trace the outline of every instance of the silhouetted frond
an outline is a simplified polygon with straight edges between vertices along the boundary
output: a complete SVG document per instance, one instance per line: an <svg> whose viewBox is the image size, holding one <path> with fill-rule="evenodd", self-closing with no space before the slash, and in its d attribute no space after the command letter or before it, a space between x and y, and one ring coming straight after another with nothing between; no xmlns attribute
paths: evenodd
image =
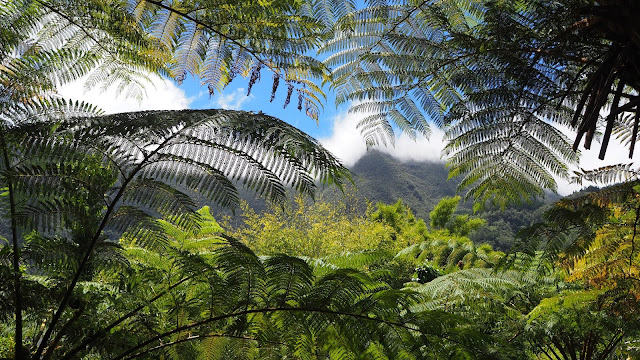
<svg viewBox="0 0 640 360"><path fill-rule="evenodd" d="M637 180L639 174L638 170L632 168L634 163L629 164L619 164L606 166L590 170L586 170L582 169L579 171L574 172L574 176L570 179L575 183L580 184L584 181L603 184L607 185L612 184L626 182Z"/></svg>

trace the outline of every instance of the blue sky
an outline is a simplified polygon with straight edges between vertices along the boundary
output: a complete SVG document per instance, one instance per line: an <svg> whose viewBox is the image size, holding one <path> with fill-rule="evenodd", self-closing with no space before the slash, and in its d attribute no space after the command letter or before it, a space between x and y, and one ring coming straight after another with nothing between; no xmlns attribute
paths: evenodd
<svg viewBox="0 0 640 360"><path fill-rule="evenodd" d="M272 78L268 72L264 71L263 79L254 85L249 96L247 96L248 78L237 78L222 92L210 97L207 88L200 85L199 81L189 78L180 86L192 99L190 106L194 109L221 108L251 111L261 111L266 114L282 119L288 122L316 138L323 138L331 135L331 128L332 120L338 113L347 111L346 105L336 109L333 94L328 94L324 110L320 115L318 124L297 109L297 99L295 93L286 109L282 108L286 97L286 86L281 86L277 89L275 99L270 103L272 84ZM328 85L324 91L329 92Z"/></svg>
<svg viewBox="0 0 640 360"><path fill-rule="evenodd" d="M82 80L66 85L59 90L62 96L69 99L86 101L97 105L107 113L113 113L146 110L164 110L220 108L250 111L259 111L286 121L316 138L348 166L355 164L367 151L356 125L364 115L348 113L348 105L343 105L336 109L333 95L328 88L324 111L320 112L318 124L297 109L297 99L293 99L286 109L282 108L286 95L286 87L280 86L273 102L269 102L272 87L271 76L265 73L262 80L254 86L250 95L246 97L248 78L237 78L222 92L210 97L207 88L192 78L188 78L179 87L175 82L153 76L145 98L141 101L116 95L115 88L102 92L98 89L85 91ZM393 156L400 161L435 161L444 163L445 159L441 158L441 151L444 145L441 130L433 128L430 139L419 138L415 141L403 134L398 134L393 147L378 149ZM591 169L611 164L629 163L626 148L612 139L605 161L599 161L597 157L599 146L593 146L593 150L583 153L580 168ZM581 187L559 179L558 188L560 194L567 195ZM571 138L575 135L570 129L563 130Z"/></svg>

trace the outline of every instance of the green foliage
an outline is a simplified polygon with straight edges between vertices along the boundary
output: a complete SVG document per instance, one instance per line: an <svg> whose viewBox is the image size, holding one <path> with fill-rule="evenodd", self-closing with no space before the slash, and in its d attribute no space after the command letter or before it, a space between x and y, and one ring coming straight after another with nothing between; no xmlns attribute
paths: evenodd
<svg viewBox="0 0 640 360"><path fill-rule="evenodd" d="M599 359L615 356L628 356L638 336L638 329L635 325L638 314L638 289L636 283L638 260L634 245L637 220L637 192L640 188L634 183L628 183L558 201L544 216L545 221L534 225L521 233L520 252L509 255L511 260L529 269L540 269L540 261L553 264L564 271L565 290L547 294L526 316L527 324L524 338L537 346L539 352L549 355L554 352L562 353L564 357L577 357Z"/></svg>
<svg viewBox="0 0 640 360"><path fill-rule="evenodd" d="M639 190L633 184L612 188L593 196L565 201L545 214L547 223L535 225L522 236L528 241L502 265L508 270L492 269L504 255L466 238L485 221L455 214L460 197L445 199L432 211L430 231L401 201L359 213L348 206L297 198L295 203L282 203L289 188L313 198L318 182L341 185L348 176L346 169L317 142L291 126L263 114L219 110L120 114L97 118L92 106L57 99L55 87L88 74L89 85L117 83L137 94L146 71L169 74L180 83L189 73L201 78L213 95L240 74L249 77L249 92L265 67L274 74L272 99L281 79L287 83L286 107L296 90L299 109L316 119L322 91L313 80L329 80L327 65L332 66L339 101L360 100L355 110L375 111L361 125L369 145L386 141L379 131L391 135L390 119L409 135L428 134L427 116L447 128L450 174L465 174L461 186L471 186L469 197L502 205L541 194L540 187L555 189L554 175L566 176L566 163L576 160L564 137L551 124L582 120L578 133L590 143L603 106L614 84L613 115L606 119L603 150L614 126L634 144L636 134L623 134L637 119L614 122L615 115L635 108L634 78L621 77L617 71L632 71L634 42L626 50L616 47L617 39L601 42L610 32L599 29L595 40L585 39L583 29L557 34L558 29L584 19L577 3L453 1L392 3L371 1L361 10L351 1L236 1L180 2L140 1L83 3L6 1L0 8L0 114L1 209L9 221L0 249L0 355L20 359L125 358L300 359L325 358L487 359L535 357L593 358L625 353L637 339L638 303L636 233ZM194 195L222 206L237 206L240 184L276 203L265 216L247 212L247 226L237 232L245 243L225 234L206 208L197 211ZM326 38L325 50L332 53L324 64L306 55ZM611 23L599 3L588 11L586 21ZM574 56L596 59L576 68ZM581 101L571 82L583 90ZM598 177L612 178L604 169Z"/></svg>
<svg viewBox="0 0 640 360"><path fill-rule="evenodd" d="M446 272L456 271L464 268L487 267L491 267L497 264L504 254L493 250L490 245L485 244L477 246L468 238L452 236L445 233L431 233L425 241L408 247L400 251L395 257L409 259L417 266L431 265L442 269Z"/></svg>
<svg viewBox="0 0 640 360"><path fill-rule="evenodd" d="M0 105L1 116L0 143L4 215L9 219L8 244L2 247L3 256L11 261L2 263L2 317L16 322L7 331L14 334L13 355L16 359L59 357L66 349L58 344L82 341L90 329L77 327L84 323L100 325L101 317L119 305L112 302L122 290L126 299L128 288L120 287L113 277L129 267L115 240L122 235L142 251L160 251L170 244L170 238L155 219L161 216L187 232L198 228L200 215L195 210L194 194L223 206L232 206L238 202L236 186L240 184L273 200L282 201L287 187L312 196L317 182L339 184L348 175L346 170L312 138L283 122L261 114L223 111L167 113L158 112L91 117L98 112L91 106L58 99L55 87L88 74L88 86L118 84L118 91L133 89L128 95L140 95L139 89L148 72L164 73L174 71L173 63L167 54L196 58L190 50L181 51L181 41L164 43L155 31L160 27L168 31L169 37L203 26L190 15L154 2L162 10L144 9L131 2L8 1L0 9L1 34ZM296 64L300 57L277 54L273 50L290 44L266 44L273 58L289 64L273 65L277 69L298 68L280 76L299 85L300 103L313 118L317 111L315 89L304 82L310 70ZM281 2L275 14L285 16L292 27L271 27L280 33L280 40L296 38L295 27L304 24L289 17L299 10ZM244 40L261 44L261 33L244 33ZM238 72L247 54L240 52L232 59ZM304 45L290 51L298 55L309 49ZM264 12L256 24L266 29ZM113 355L121 345L102 350ZM259 68L254 70L250 83L255 83ZM218 71L221 64L213 64L208 70ZM210 10L223 5L208 3ZM308 33L303 31L300 38L304 42ZM232 11L216 12L227 17ZM239 9L235 14L252 15ZM223 45L214 51L229 49ZM257 8L248 2L243 6ZM152 329L152 323L142 327Z"/></svg>
<svg viewBox="0 0 640 360"><path fill-rule="evenodd" d="M384 224L390 227L393 231L391 235L394 242L404 246L409 246L424 239L427 232L427 227L422 219L416 219L412 211L408 206L404 205L401 199L392 205L380 203L376 204L376 209L367 216L372 220ZM396 246L394 250L400 250Z"/></svg>
<svg viewBox="0 0 640 360"><path fill-rule="evenodd" d="M452 234L456 234L460 236L468 236L472 233L486 225L486 220L478 218L469 218L469 215L457 215L453 220L450 225L448 229Z"/></svg>
<svg viewBox="0 0 640 360"><path fill-rule="evenodd" d="M116 84L118 92L125 92L131 96L140 97L144 92L142 88L150 72L164 72L166 68L153 41L148 38L125 7L123 2L88 1L84 2L11 0L3 2L0 17L2 28L0 53L3 63L3 69L0 73L3 85L3 98L10 95L11 101L3 100L3 108L14 103L45 103L55 100L55 87L88 75L88 87L102 83L104 88ZM91 16L98 13L103 16Z"/></svg>
<svg viewBox="0 0 640 360"><path fill-rule="evenodd" d="M338 203L319 200L310 204L306 198L298 197L292 202L287 202L280 206L272 203L268 210L259 214L247 207L243 207L243 222L234 232L235 236L239 238L255 251L261 254L284 253L315 258L320 258L344 252L367 250L392 250L405 246L391 236L389 228L383 224L372 220L366 216L357 212L359 205L355 202L346 201Z"/></svg>
<svg viewBox="0 0 640 360"><path fill-rule="evenodd" d="M53 336L48 354L67 331L66 327L54 328L56 321L71 321L73 300L85 280L101 269L102 260L118 263L123 261L117 254L117 247L108 239L126 233L125 237L145 248L160 249L167 245L168 238L164 230L154 219L158 214L186 230L197 229L200 216L195 210L195 203L187 194L196 192L224 206L230 206L237 202L237 191L232 180L242 180L244 185L277 201L285 197L285 187L292 186L302 193L313 194L316 179L339 184L345 170L312 139L288 125L273 118L241 112L217 111L185 111L121 114L98 118L78 118L60 122L53 133L24 133L22 126L43 126L26 122L7 130L6 136L15 141L5 150L17 155L5 166L9 173L2 181L11 186L15 201L11 203L16 229L23 234L21 264L26 267L25 274L45 274L59 279L61 286L46 292L46 306L58 307L46 336ZM30 321L41 323L49 316L40 305ZM30 143L28 155L18 155L21 143ZM35 286L32 281L25 277L25 286ZM36 299L24 298L25 306Z"/></svg>
<svg viewBox="0 0 640 360"><path fill-rule="evenodd" d="M463 237L467 236L486 225L486 220L478 218L469 218L469 215L457 215L454 219L453 215L456 210L461 199L458 195L452 198L448 197L442 198L430 213L430 224L433 229L438 230L442 230L446 229L451 234Z"/></svg>
<svg viewBox="0 0 640 360"><path fill-rule="evenodd" d="M601 294L596 291L570 291L557 296L543 299L527 316L527 336L541 343L539 347L541 352L547 354L555 352L563 353L565 358L578 356L589 359L603 359L608 358L615 354L617 348L625 348L620 342L626 336L637 336L637 330L635 326L629 324L627 319L622 316L611 315L602 309L598 299ZM619 356L623 354L618 351Z"/></svg>
<svg viewBox="0 0 640 360"><path fill-rule="evenodd" d="M461 198L458 196L451 198L445 197L435 206L433 210L430 214L430 224L432 228L437 229L444 229L451 220L451 217L455 211Z"/></svg>
<svg viewBox="0 0 640 360"><path fill-rule="evenodd" d="M106 262L101 270L86 276L80 286L82 290L74 295L79 306L65 324L65 334L53 352L56 358L102 357L115 358L131 357L185 359L205 357L212 359L262 359L290 357L303 358L341 356L352 358L375 352L383 359L394 359L400 354L411 359L438 358L458 353L470 354L482 350L483 335L470 329L464 319L436 311L412 311L411 307L419 301L419 296L411 291L395 290L363 273L351 269L334 270L318 277L304 260L286 255L259 257L238 241L223 234L206 207L198 211L200 227L187 231L173 223L162 221L158 224L170 235L167 245L156 249L142 248L133 236L125 236L119 243L119 254L127 260L118 264ZM53 291L55 283L43 282L42 290ZM429 349L414 345L429 340Z"/></svg>

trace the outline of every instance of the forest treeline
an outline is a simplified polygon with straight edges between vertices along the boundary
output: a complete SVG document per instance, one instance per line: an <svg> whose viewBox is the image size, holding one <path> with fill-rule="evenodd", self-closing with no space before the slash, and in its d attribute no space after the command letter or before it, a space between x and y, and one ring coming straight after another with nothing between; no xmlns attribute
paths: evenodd
<svg viewBox="0 0 640 360"><path fill-rule="evenodd" d="M399 161L391 156L376 150L371 150L349 168L353 175L353 185L347 184L343 191L330 186L319 189L318 198L331 203L345 201L357 204L358 210L364 213L369 202L395 203L399 199L412 210L415 216L429 222L430 213L435 205L444 197L455 197L459 181L455 178L449 180L445 164L440 162L427 162ZM487 224L470 235L474 242L491 244L495 248L505 252L510 249L517 233L521 228L540 221L542 215L552 202L559 199L560 195L549 193L542 199L503 208L496 206L488 206L474 213L472 201L462 199L457 208L456 213L478 216L486 220ZM241 191L242 197L250 208L259 213L269 208L268 201L254 195L249 191ZM230 223L236 226L240 221L239 211L235 214L223 209L215 209L231 216ZM585 191L597 191L597 187L591 187ZM203 199L199 204L206 205L207 201ZM296 196L292 191L291 196ZM345 192L350 195L345 197Z"/></svg>

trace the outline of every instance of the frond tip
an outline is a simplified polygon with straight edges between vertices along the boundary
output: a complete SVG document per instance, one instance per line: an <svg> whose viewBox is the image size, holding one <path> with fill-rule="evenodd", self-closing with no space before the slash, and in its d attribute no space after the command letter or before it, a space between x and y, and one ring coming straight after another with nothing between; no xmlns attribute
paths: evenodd
<svg viewBox="0 0 640 360"><path fill-rule="evenodd" d="M580 171L575 171L571 179L571 182L581 185L583 181L605 184L609 184L625 182L637 180L640 173L637 169L633 169L633 163L628 164L620 164L610 165L590 170L580 169Z"/></svg>

